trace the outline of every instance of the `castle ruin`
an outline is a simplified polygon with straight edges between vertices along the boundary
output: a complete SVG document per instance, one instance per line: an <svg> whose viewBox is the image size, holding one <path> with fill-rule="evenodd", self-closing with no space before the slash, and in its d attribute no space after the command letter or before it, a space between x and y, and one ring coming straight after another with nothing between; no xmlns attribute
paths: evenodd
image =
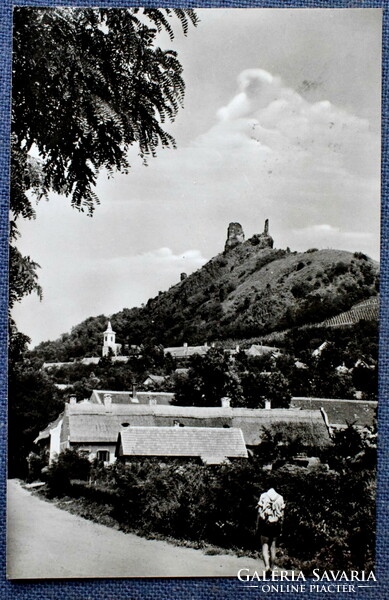
<svg viewBox="0 0 389 600"><path fill-rule="evenodd" d="M227 235L227 239L225 245L225 251L230 249L245 241L245 236L242 227L240 223L235 223L231 222L228 227Z"/></svg>
<svg viewBox="0 0 389 600"><path fill-rule="evenodd" d="M245 241L245 237L243 229L240 223L233 223L233 222L228 225L227 238L224 250L225 252L237 246ZM265 221L263 234L256 234L250 239L250 243L258 247L258 249L273 248L274 241L273 240L269 233L269 219L266 219Z"/></svg>

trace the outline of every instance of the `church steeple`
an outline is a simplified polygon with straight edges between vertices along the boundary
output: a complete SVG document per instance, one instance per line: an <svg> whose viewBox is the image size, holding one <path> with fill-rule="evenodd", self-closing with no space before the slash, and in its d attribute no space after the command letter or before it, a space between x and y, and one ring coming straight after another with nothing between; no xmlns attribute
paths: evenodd
<svg viewBox="0 0 389 600"><path fill-rule="evenodd" d="M108 323L107 328L104 333L111 333L115 335L115 333L112 329L111 323L109 320Z"/></svg>
<svg viewBox="0 0 389 600"><path fill-rule="evenodd" d="M120 354L121 345L116 343L115 339L116 335L115 331L113 331L110 320L108 322L107 327L103 334L103 339L102 356L109 356L109 350L111 349L114 355Z"/></svg>

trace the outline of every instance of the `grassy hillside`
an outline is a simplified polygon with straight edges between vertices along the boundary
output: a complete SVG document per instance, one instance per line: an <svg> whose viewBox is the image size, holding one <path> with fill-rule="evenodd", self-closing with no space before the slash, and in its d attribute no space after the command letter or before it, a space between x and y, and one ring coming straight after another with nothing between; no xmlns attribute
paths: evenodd
<svg viewBox="0 0 389 600"><path fill-rule="evenodd" d="M126 309L112 316L111 321L119 342L126 344L162 344L166 346L201 343L230 338L242 340L309 323L317 323L349 309L356 303L377 294L379 264L362 254L336 250L310 250L300 253L260 246L257 235L250 239L216 256L199 270L149 301L143 308ZM47 360L67 360L72 357L100 354L102 335L106 322L104 315L86 320L56 342L43 343L33 353Z"/></svg>

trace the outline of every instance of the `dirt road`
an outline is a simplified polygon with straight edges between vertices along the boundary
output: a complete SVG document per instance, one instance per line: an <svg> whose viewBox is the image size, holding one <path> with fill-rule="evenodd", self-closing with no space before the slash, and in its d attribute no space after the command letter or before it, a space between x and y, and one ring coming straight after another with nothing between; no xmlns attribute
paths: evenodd
<svg viewBox="0 0 389 600"><path fill-rule="evenodd" d="M228 576L236 577L237 572L241 567L259 571L263 569L263 561L224 555L205 555L202 551L175 546L164 541L148 540L132 534L127 534L89 521L66 512L49 503L42 500L21 487L17 480L10 480L8 484L7 545L7 576L13 579L111 577L153 577Z"/></svg>

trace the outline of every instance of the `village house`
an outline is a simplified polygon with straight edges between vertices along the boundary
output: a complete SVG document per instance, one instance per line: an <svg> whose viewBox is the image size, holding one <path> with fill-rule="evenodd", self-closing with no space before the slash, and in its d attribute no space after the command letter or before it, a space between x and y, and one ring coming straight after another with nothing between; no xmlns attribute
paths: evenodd
<svg viewBox="0 0 389 600"><path fill-rule="evenodd" d="M371 428L374 422L378 405L377 401L341 399L314 398L305 397L293 397L291 403L291 408L298 408L304 410L321 410L324 415L329 428L330 434L334 431L346 428L349 425L354 425L360 429Z"/></svg>
<svg viewBox="0 0 389 600"><path fill-rule="evenodd" d="M164 460L174 458L180 458L185 459L192 458L200 460L204 464L220 464L230 459L247 458L248 454L241 429L237 428L182 427L134 427L126 426L119 432L115 455L120 461L125 462L132 458L149 457L157 457Z"/></svg>
<svg viewBox="0 0 389 600"><path fill-rule="evenodd" d="M145 380L143 382L143 387L148 387L146 388L155 387L160 387L166 383L170 377L151 374L149 374Z"/></svg>
<svg viewBox="0 0 389 600"><path fill-rule="evenodd" d="M95 390L90 399L77 403L73 397L59 418L41 432L34 443L48 450L51 460L66 448L75 448L81 451L92 460L96 458L104 462L111 463L115 461L115 450L119 432L126 427L146 427L150 429L150 444L154 443L152 432L161 427L170 428L208 428L212 438L214 429L241 429L247 451L254 452L262 440L266 430L276 427L278 432L288 436L292 434L301 438L306 446L319 445L326 446L330 441L329 432L320 409L291 408L287 409L270 409L270 405L263 409L234 408L229 406L228 399L224 399L221 407L186 407L155 403L155 393L150 393L149 403L133 402L132 395L125 392L102 392Z"/></svg>

